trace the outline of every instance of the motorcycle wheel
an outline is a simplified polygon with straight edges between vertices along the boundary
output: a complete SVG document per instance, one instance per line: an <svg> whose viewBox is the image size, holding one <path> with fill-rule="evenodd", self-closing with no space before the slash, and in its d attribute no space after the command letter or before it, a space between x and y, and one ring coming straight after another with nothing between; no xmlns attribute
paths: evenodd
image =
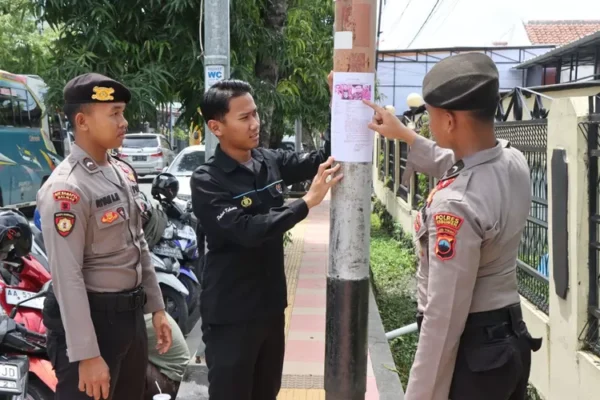
<svg viewBox="0 0 600 400"><path fill-rule="evenodd" d="M185 335L187 329L189 312L185 297L183 295L172 288L165 285L160 285L165 305L166 312L175 320L182 331Z"/></svg>
<svg viewBox="0 0 600 400"><path fill-rule="evenodd" d="M36 379L30 379L28 383L27 392L26 397L25 395L25 400L54 400L54 393L42 382Z"/></svg>
<svg viewBox="0 0 600 400"><path fill-rule="evenodd" d="M178 278L182 282L189 292L187 300L188 308L188 313L194 312L197 307L199 307L200 293L200 289L199 284L195 282L190 278L186 275L180 274Z"/></svg>

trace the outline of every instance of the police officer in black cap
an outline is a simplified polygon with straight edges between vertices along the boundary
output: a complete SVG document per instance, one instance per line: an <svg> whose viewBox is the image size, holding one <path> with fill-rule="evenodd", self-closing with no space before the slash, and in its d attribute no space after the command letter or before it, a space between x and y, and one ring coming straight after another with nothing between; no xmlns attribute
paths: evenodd
<svg viewBox="0 0 600 400"><path fill-rule="evenodd" d="M53 287L44 304L44 323L48 330L48 354L55 369L58 381L55 398L59 400L96 399L130 400L143 398L148 357L147 338L144 314L152 313L159 351L165 353L171 345L171 331L147 244L143 234L140 214L143 203L133 170L126 164L108 155L108 150L120 147L127 129L127 122L123 114L131 95L125 86L105 76L91 73L75 77L64 88L65 112L75 132L75 143L70 154L53 172L38 193L37 202L42 221L42 229L53 280Z"/></svg>
<svg viewBox="0 0 600 400"><path fill-rule="evenodd" d="M414 170L439 178L439 183L430 193L414 224L420 261L418 276L418 322L420 333L418 347L405 396L405 400L525 400L532 352L539 349L541 340L531 338L522 318L516 271L519 245L531 204L529 168L525 156L506 141L495 139L494 118L499 98L498 70L491 58L479 53L468 53L447 58L438 63L426 76L423 83L423 95L430 118L430 127L435 141L424 138L406 127L392 114L380 107L370 103L376 114L370 127L386 137L405 141L411 146L404 177L411 177Z"/></svg>

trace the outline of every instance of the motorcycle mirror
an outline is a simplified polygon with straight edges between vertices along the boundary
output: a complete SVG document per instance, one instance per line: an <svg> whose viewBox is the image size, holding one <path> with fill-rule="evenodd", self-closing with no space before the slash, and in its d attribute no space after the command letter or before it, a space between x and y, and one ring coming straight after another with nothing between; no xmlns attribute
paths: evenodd
<svg viewBox="0 0 600 400"><path fill-rule="evenodd" d="M46 295L50 288L52 280L50 280L43 284L42 288L33 296L23 300L14 305L13 309L12 309L10 314L10 318L14 318L15 317L19 307L24 303L28 302L28 301L42 297Z"/></svg>

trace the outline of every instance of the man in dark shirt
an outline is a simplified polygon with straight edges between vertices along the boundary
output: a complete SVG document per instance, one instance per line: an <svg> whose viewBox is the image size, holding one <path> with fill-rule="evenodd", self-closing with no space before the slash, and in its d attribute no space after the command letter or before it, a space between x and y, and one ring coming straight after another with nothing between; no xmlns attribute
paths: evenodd
<svg viewBox="0 0 600 400"><path fill-rule="evenodd" d="M194 172L191 182L193 210L206 233L208 250L202 282L201 312L203 324L203 339L206 345L206 359L209 370L209 395L211 400L275 400L280 389L284 355L284 311L287 306L287 295L284 259L283 234L307 216L309 209L321 203L328 190L343 178L341 174L334 176L341 166L332 167L328 137L324 150L301 154L290 151L257 148L259 142L260 122L249 83L233 80L219 81L206 92L200 108L209 128L219 140L214 157ZM312 187L303 198L284 204L283 190L289 185L313 178Z"/></svg>

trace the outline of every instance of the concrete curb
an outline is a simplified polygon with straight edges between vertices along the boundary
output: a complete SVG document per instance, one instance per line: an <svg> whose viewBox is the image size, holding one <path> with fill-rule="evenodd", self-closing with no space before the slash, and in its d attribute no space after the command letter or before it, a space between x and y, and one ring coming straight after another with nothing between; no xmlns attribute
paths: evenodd
<svg viewBox="0 0 600 400"><path fill-rule="evenodd" d="M379 394L379 400L404 400L404 391L398 374L394 371L395 365L389 344L385 336L385 332L373 292L371 287L369 298L369 322L368 342L370 356Z"/></svg>

